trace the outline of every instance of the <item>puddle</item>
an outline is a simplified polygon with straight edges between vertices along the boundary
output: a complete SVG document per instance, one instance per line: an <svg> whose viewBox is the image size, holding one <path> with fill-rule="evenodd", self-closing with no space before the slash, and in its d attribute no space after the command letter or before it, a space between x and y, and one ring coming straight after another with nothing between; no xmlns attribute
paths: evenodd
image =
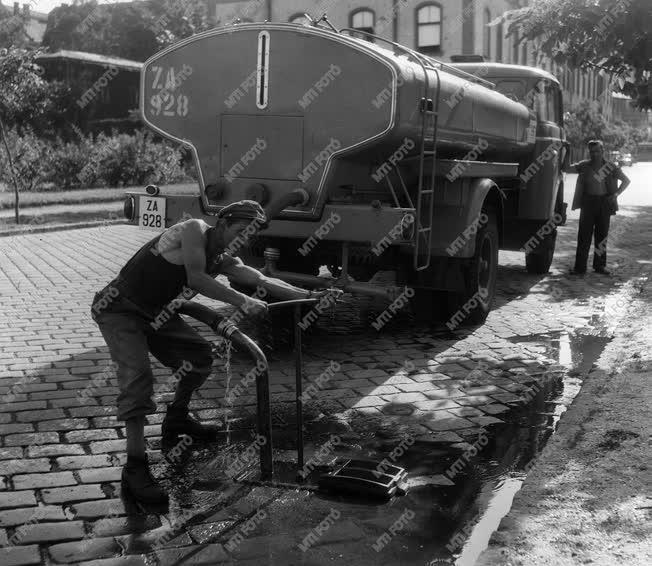
<svg viewBox="0 0 652 566"><path fill-rule="evenodd" d="M256 534L281 536L288 525L304 529L309 516L319 522L321 509L332 504L364 527L368 535L388 512L407 509L414 513L414 518L382 552L374 552L367 541L347 548L347 564L453 564L457 566L472 566L503 518L508 512L529 468L556 429L560 418L579 391L583 381L610 340L609 332L597 317L587 317L583 326L571 332L563 331L507 338L511 342L547 359L555 371L536 388L528 404L498 415L506 422L492 425L474 441L468 438L466 443L429 444L416 441L395 463L408 471L410 488L407 495L385 502L321 494L315 490L318 474L338 456L382 461L399 441L402 429L398 425L386 435L369 421L367 428L376 434L355 433L356 427L334 431L332 422L321 428L315 425L317 415L307 416L308 429L305 435L305 462L314 464L301 489L280 487L275 502L281 515L261 526ZM251 430L253 415L249 415L244 429L234 420L222 445L192 453L185 480L177 481L176 501L183 507L223 508L218 493L225 490L228 480L224 472L252 443ZM281 484L297 484L295 434L292 415L275 415L274 428L275 481ZM336 448L317 461L311 460L331 434L338 434L342 440ZM242 478L255 482L257 462L256 457L244 465ZM215 536L219 538L221 528L227 533L230 526L215 524ZM477 447L472 457L465 457L470 447ZM451 337L452 342L460 339L459 334ZM382 536L384 529L379 529L376 536ZM440 340L449 336L443 332Z"/></svg>

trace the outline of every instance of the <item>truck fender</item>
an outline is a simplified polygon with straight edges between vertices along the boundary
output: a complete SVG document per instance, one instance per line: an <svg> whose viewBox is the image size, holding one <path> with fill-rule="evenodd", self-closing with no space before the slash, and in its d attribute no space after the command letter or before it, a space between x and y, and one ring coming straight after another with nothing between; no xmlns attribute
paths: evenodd
<svg viewBox="0 0 652 566"><path fill-rule="evenodd" d="M435 200L432 237L432 255L444 257L465 258L473 257L475 251L476 235L477 231L487 219L482 210L486 203L496 211L500 242L503 243L503 192L492 179L486 178L459 179L459 186L454 187L459 193L459 203L451 205L446 202L440 204Z"/></svg>

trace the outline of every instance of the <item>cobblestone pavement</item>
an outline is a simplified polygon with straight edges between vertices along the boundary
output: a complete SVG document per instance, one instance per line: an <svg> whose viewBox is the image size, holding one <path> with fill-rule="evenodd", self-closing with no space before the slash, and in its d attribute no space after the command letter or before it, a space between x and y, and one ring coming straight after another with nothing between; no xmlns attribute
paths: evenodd
<svg viewBox="0 0 652 566"><path fill-rule="evenodd" d="M566 402L571 401L592 358L584 346L593 336L607 339L649 263L637 258L649 256L649 209L626 207L614 222L609 264L616 271L610 279L592 274L581 280L566 275L573 259L576 218L561 230L554 267L546 276L526 275L520 253L502 253L496 305L483 327L450 331L400 319L379 331L349 336L316 332L307 338L304 379L306 388L336 362L339 367L315 385L318 391L306 405L308 463L330 438L339 441L335 454L387 457L403 439L413 446L395 461L409 469L414 491L383 506L319 496L311 491L235 483L223 475L223 468L250 445L255 408L254 385L228 403L224 400L250 369L234 358L228 384L222 359L192 404L200 419L222 423L227 431L220 447L190 447L183 474L170 474L174 467L160 452L160 425L171 394L169 371L154 361L158 412L150 417L146 432L157 472L174 495L169 514L132 508L120 498L119 477L125 449L125 431L115 419L115 379L108 369L110 359L103 340L89 314L90 299L152 233L121 226L9 237L0 240L0 291L4 300L0 328L0 434L0 565L79 563L101 566L150 564L323 564L336 560L345 564L427 564L440 548L477 507L471 504L481 485L466 473L450 474L450 466L484 437L510 438L513 416L555 388ZM269 364L278 458L293 460L294 370L291 352L280 352ZM429 507L433 489L445 490L447 503ZM500 449L507 458L511 440ZM546 415L541 401L537 415ZM492 441L495 454L501 443Z"/></svg>

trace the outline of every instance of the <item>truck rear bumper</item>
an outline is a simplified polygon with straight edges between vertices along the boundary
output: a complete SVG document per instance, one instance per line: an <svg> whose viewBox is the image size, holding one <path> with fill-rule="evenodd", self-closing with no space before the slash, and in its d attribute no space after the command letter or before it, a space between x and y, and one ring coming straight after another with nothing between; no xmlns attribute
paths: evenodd
<svg viewBox="0 0 652 566"><path fill-rule="evenodd" d="M269 223L269 228L260 231L261 236L276 237L303 240L316 243L321 240L369 243L373 246L380 245L409 244L413 241L415 210L410 208L374 207L370 205L334 205L326 204L320 221L311 221L275 219ZM166 228L189 217L202 218L209 224L215 224L215 217L207 216L203 211L199 195L168 195L160 194L157 196L166 198ZM140 213L138 209L139 197L147 193L127 193L127 198L134 197L134 216L130 221L134 224L139 224Z"/></svg>

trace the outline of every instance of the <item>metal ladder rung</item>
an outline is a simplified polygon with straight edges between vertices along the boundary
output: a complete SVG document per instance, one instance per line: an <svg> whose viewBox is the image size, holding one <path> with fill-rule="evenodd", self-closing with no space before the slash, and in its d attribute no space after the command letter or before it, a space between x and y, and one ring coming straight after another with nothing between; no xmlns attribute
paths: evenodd
<svg viewBox="0 0 652 566"><path fill-rule="evenodd" d="M431 189L426 189L428 190L424 190L420 193L423 195L433 194L435 191Z"/></svg>
<svg viewBox="0 0 652 566"><path fill-rule="evenodd" d="M427 227L425 228L419 228L418 231L420 233L430 232L432 228L433 227Z"/></svg>

